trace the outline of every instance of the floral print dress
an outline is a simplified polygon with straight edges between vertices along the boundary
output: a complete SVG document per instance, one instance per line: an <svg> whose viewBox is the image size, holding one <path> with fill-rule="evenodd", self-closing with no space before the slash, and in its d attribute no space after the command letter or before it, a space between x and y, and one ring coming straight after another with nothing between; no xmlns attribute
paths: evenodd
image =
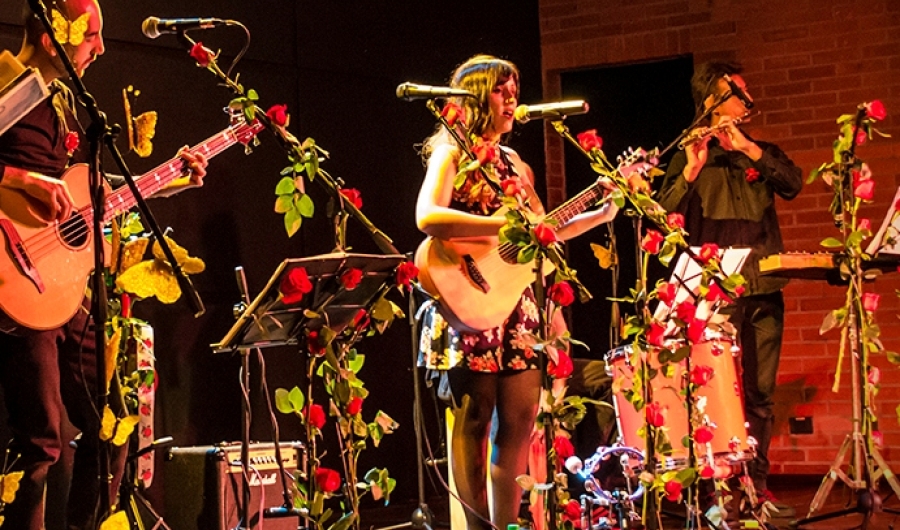
<svg viewBox="0 0 900 530"><path fill-rule="evenodd" d="M431 370L446 370L456 367L465 367L475 372L494 373L509 370L539 369L539 359L523 335L535 332L539 323L537 304L530 286L523 294L518 304L503 325L479 332L464 332L451 328L440 312L439 303L433 299L426 300L419 308L416 317L420 327L419 364ZM478 171L469 173L466 180L459 189L455 189L449 207L477 215L490 216L501 208L501 203L497 194ZM501 148L500 160L496 167L501 176L509 175L512 165Z"/></svg>

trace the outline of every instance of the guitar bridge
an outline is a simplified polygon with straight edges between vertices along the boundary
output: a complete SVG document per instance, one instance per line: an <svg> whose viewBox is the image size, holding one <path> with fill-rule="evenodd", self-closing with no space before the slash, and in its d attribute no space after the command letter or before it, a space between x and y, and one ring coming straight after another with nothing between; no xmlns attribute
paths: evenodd
<svg viewBox="0 0 900 530"><path fill-rule="evenodd" d="M475 286L485 293L489 291L490 287L478 269L475 260L469 255L462 256L464 273L472 281Z"/></svg>
<svg viewBox="0 0 900 530"><path fill-rule="evenodd" d="M5 234L9 249L13 257L15 262L23 273L27 277L33 282L39 293L43 293L45 288L39 273L30 258L22 241L20 236L11 222L7 218L0 220L0 229Z"/></svg>

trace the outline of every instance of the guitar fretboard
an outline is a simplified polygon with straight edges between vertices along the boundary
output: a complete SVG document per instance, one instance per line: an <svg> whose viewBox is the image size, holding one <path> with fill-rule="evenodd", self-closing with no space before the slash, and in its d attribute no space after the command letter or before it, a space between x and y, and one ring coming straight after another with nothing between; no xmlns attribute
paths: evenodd
<svg viewBox="0 0 900 530"><path fill-rule="evenodd" d="M253 137L262 127L261 123L255 122L251 124L241 123L228 128L189 149L193 153L200 153L211 159L239 141L246 141ZM185 174L185 164L182 158L174 158L134 180L142 196L147 197L157 192L178 178ZM136 200L129 187L124 186L108 194L105 203L104 222L108 222L114 217L135 206ZM85 212L88 216L93 216L93 209L89 206Z"/></svg>

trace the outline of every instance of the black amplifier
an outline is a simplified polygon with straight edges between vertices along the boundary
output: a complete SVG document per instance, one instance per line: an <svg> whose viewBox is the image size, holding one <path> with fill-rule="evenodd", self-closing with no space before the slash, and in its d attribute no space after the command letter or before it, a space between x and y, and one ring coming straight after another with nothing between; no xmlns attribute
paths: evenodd
<svg viewBox="0 0 900 530"><path fill-rule="evenodd" d="M238 525L240 513L239 503L242 499L241 461L241 443L231 443L212 446L177 447L168 450L164 472L165 521L173 528L205 530L231 530ZM249 448L250 494L249 524L243 527L254 528L259 527L260 509L279 507L284 504L284 490L274 443L252 443ZM290 496L296 495L295 477L306 469L306 452L302 442L281 442L279 447ZM297 530L300 522L298 517L266 518L264 525L265 530Z"/></svg>

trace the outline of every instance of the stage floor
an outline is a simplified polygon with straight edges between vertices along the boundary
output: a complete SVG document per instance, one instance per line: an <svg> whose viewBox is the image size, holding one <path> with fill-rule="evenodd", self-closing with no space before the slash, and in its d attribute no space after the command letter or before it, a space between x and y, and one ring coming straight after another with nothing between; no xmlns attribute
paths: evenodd
<svg viewBox="0 0 900 530"><path fill-rule="evenodd" d="M777 517L770 522L780 530L789 530L793 528L792 521L807 516L810 504L818 490L822 476L770 476L770 488L780 501L795 508L797 514L791 518ZM415 502L399 502L394 500L389 507L368 509L363 511L362 516L363 528L381 528L399 524L409 521L409 517L416 507ZM812 516L827 514L856 505L856 496L842 484L835 484L823 507ZM803 525L800 530L846 530L858 527L864 521L861 514L855 513L848 515ZM900 530L900 516L894 513L882 512L873 514L868 523L867 530ZM435 514L435 528L449 528L448 503L446 496L428 498L428 507ZM900 502L882 480L881 496L884 508L900 512ZM665 517L663 521L665 530L681 530L684 526L684 522L672 517ZM733 525L730 530L738 530Z"/></svg>

